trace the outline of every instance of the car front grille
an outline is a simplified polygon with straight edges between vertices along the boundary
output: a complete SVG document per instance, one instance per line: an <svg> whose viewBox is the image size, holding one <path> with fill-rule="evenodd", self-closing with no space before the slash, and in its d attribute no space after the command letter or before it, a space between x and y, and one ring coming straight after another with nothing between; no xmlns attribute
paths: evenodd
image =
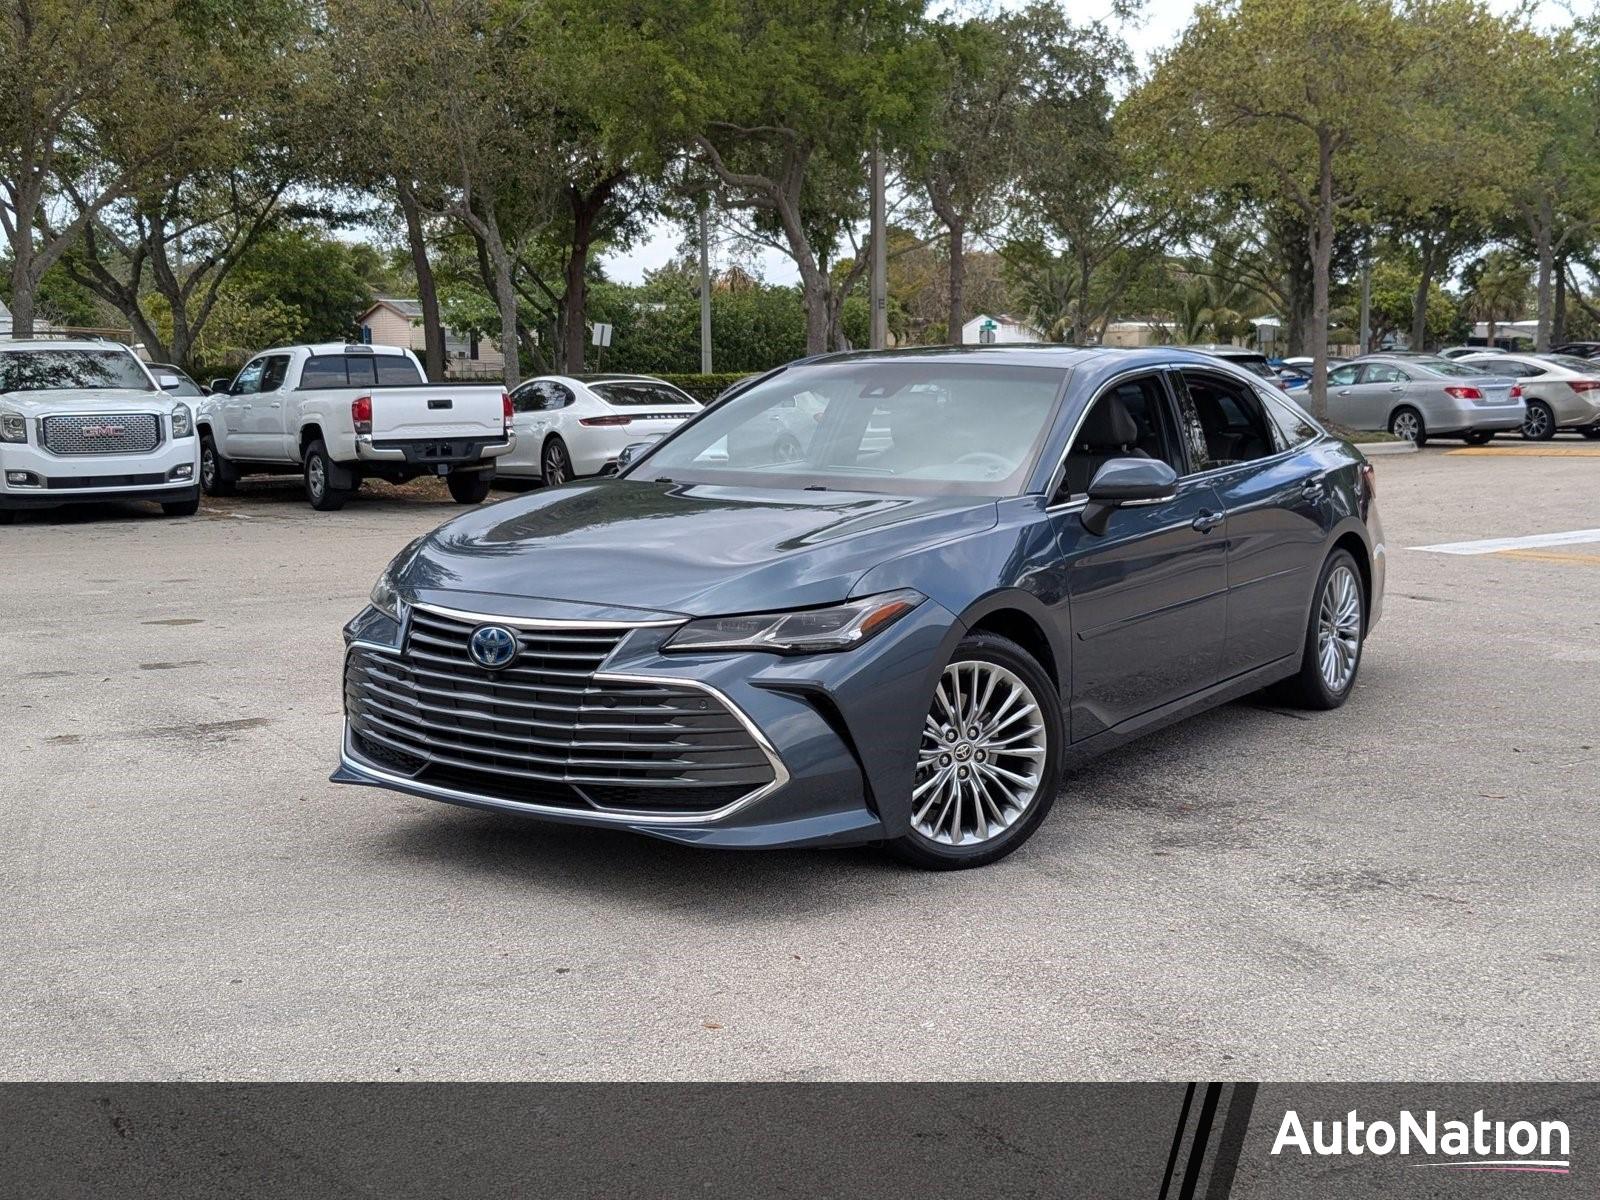
<svg viewBox="0 0 1600 1200"><path fill-rule="evenodd" d="M596 677L597 670L628 631L593 627L518 628L520 652L508 667L493 672L472 662L466 646L478 623L413 608L404 649L398 654L353 645L346 660L345 709L356 750L376 765L423 783L498 799L590 811L693 814L722 808L775 780L773 763L740 718L713 693L668 680L641 682Z"/></svg>
<svg viewBox="0 0 1600 1200"><path fill-rule="evenodd" d="M141 453L154 450L161 442L160 417L154 414L110 414L106 415L53 415L42 418L42 441L45 449L57 455L95 455Z"/></svg>

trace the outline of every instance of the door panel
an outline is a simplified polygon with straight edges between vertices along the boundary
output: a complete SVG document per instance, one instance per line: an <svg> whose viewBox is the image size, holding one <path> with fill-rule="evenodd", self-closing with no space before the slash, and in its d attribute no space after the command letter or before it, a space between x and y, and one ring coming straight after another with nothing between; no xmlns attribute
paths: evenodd
<svg viewBox="0 0 1600 1200"><path fill-rule="evenodd" d="M1227 582L1225 521L1202 533L1196 526L1221 514L1221 500L1204 480L1182 481L1174 500L1146 507L1126 507L1113 512L1103 537L1085 531L1076 510L1059 515L1058 537L1069 589L1073 666L1069 719L1072 740L1079 740L1206 687L1219 677L1225 632Z"/></svg>

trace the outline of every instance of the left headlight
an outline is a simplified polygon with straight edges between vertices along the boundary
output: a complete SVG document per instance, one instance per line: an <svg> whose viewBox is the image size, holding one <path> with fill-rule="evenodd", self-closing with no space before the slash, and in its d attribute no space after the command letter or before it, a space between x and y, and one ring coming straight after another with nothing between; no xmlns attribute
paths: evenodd
<svg viewBox="0 0 1600 1200"><path fill-rule="evenodd" d="M396 622L400 621L400 599L397 583L400 575L410 563L426 534L415 539L393 558L373 586L369 599L373 607Z"/></svg>
<svg viewBox="0 0 1600 1200"><path fill-rule="evenodd" d="M696 619L685 624L663 645L664 650L682 652L753 650L784 654L803 654L844 651L864 643L918 606L926 598L914 590L907 589L870 596L826 608Z"/></svg>
<svg viewBox="0 0 1600 1200"><path fill-rule="evenodd" d="M181 438L191 436L193 432L193 412L186 404L179 404L173 410L171 415L172 433L173 438Z"/></svg>
<svg viewBox="0 0 1600 1200"><path fill-rule="evenodd" d="M6 412L0 414L0 442L24 443L27 439L25 418L22 414Z"/></svg>

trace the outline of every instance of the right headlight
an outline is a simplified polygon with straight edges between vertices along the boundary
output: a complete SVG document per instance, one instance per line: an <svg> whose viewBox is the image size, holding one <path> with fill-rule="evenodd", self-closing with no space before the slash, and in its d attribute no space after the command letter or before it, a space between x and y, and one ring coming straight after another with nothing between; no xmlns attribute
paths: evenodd
<svg viewBox="0 0 1600 1200"><path fill-rule="evenodd" d="M668 652L695 652L753 650L792 655L845 651L862 644L916 608L926 598L911 588L857 599L830 607L696 619L684 624L662 647Z"/></svg>
<svg viewBox="0 0 1600 1200"><path fill-rule="evenodd" d="M401 619L401 601L398 589L399 576L407 568L426 535L415 539L393 558L373 586L369 599L373 607L398 623Z"/></svg>
<svg viewBox="0 0 1600 1200"><path fill-rule="evenodd" d="M26 421L24 416L17 413L5 412L0 414L0 441L14 443L23 443L27 442Z"/></svg>

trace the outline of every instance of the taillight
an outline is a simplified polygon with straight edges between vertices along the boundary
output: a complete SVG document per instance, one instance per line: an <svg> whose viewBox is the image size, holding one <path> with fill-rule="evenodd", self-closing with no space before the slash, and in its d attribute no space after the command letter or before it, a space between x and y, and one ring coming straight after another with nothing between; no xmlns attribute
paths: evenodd
<svg viewBox="0 0 1600 1200"><path fill-rule="evenodd" d="M351 414L355 432L359 434L370 434L372 430L372 398L368 396L361 396L351 402Z"/></svg>
<svg viewBox="0 0 1600 1200"><path fill-rule="evenodd" d="M1451 385L1444 388L1445 392L1455 398L1470 400L1483 400L1483 395L1477 387Z"/></svg>
<svg viewBox="0 0 1600 1200"><path fill-rule="evenodd" d="M1568 384L1572 390L1579 393L1584 393L1600 389L1600 380L1580 380L1576 381L1572 381Z"/></svg>
<svg viewBox="0 0 1600 1200"><path fill-rule="evenodd" d="M503 430L509 431L513 422L513 403L511 397L508 392L502 392Z"/></svg>
<svg viewBox="0 0 1600 1200"><path fill-rule="evenodd" d="M1520 399L1523 394L1523 390L1520 384L1515 384L1511 387L1509 395L1511 399Z"/></svg>
<svg viewBox="0 0 1600 1200"><path fill-rule="evenodd" d="M579 424L586 426L625 426L629 424L632 418L626 415L619 414L585 418L580 418Z"/></svg>

